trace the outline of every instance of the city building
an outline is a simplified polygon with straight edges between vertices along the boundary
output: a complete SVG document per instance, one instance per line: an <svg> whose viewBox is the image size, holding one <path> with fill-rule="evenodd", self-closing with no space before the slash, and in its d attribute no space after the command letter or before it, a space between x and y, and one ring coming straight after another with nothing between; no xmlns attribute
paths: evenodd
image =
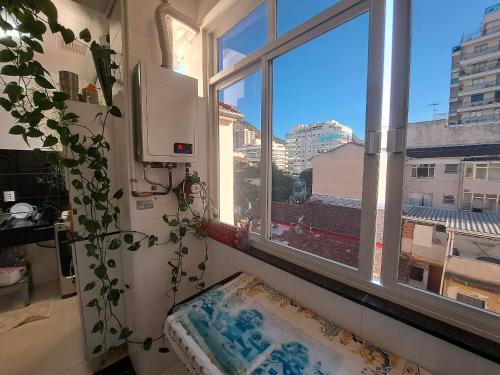
<svg viewBox="0 0 500 375"><path fill-rule="evenodd" d="M491 214L471 213L454 210L412 206L406 206L403 211L400 263L398 277L401 282L451 298L470 305L500 313L500 244L498 240L500 233L500 216Z"/></svg>
<svg viewBox="0 0 500 375"><path fill-rule="evenodd" d="M286 136L286 146L288 171L293 174L299 174L304 170L312 167L311 159L321 152L325 152L331 150L341 144L350 142L353 138L353 132L351 128L333 120L323 122L318 122L307 125L303 124L294 126Z"/></svg>
<svg viewBox="0 0 500 375"><path fill-rule="evenodd" d="M420 206L493 213L500 213L500 133L497 129L499 125L483 123L474 125L468 124L461 126L449 126L446 120L439 120L409 124L407 139L407 160L405 173L404 196L406 204Z"/></svg>
<svg viewBox="0 0 500 375"><path fill-rule="evenodd" d="M244 121L237 121L234 125L234 152L242 155L248 162L254 166L256 166L260 163L261 157L261 132L254 126ZM285 141L276 137L273 137L272 144L272 160L279 169L285 170L287 165L287 156L285 144Z"/></svg>
<svg viewBox="0 0 500 375"><path fill-rule="evenodd" d="M484 17L480 27L479 31L463 36L459 45L452 49L452 62L449 109L449 125L455 125L489 123L500 123L500 6L498 4L485 9Z"/></svg>

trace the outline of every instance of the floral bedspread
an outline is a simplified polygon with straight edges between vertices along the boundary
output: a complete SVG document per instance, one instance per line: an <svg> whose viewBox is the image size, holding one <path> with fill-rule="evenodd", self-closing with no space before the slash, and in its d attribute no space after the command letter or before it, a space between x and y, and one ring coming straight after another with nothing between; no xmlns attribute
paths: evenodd
<svg viewBox="0 0 500 375"><path fill-rule="evenodd" d="M430 373L414 364L380 348L376 347L305 308L278 292L258 278L247 274L242 274L230 282L209 291L193 300L182 305L167 319L166 334L171 345L192 374L203 375L227 374L232 375L300 375L377 374L426 375Z"/></svg>

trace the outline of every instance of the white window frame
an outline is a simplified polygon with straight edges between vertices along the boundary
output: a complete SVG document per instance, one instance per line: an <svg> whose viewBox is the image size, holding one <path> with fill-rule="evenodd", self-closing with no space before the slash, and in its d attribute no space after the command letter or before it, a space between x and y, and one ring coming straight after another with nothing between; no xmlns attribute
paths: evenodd
<svg viewBox="0 0 500 375"><path fill-rule="evenodd" d="M400 250L401 234L393 228L400 228L404 188L405 150L395 146L388 154L386 194L386 205L384 219L384 245L381 280L385 289L393 296L402 300L408 305L409 300L413 309L447 322L464 329L496 341L500 341L500 318L495 314L486 310L480 311L470 306L466 306L436 294L416 289L398 282L399 248ZM394 1L392 59L389 134L393 134L394 143L402 139L406 139L406 132L408 120L408 110L411 37L411 0Z"/></svg>
<svg viewBox="0 0 500 375"><path fill-rule="evenodd" d="M405 165L406 160L404 147L406 136L409 80L411 0L394 0L393 46L391 80L391 109L388 136L388 164L384 226L384 248L380 283L372 282L372 270L375 239L377 204L376 189L371 189L366 186L378 177L379 153L364 156L363 209L360 240L359 265L356 269L269 241L270 224L271 168L270 164L272 131L271 120L272 97L271 76L273 59L366 12L370 11L366 127L365 132L380 132L382 99L385 8L385 0L340 0L324 11L277 38L275 20L276 9L274 0L266 0L268 8L268 43L221 72L216 72L217 39L263 1L250 0L236 3L237 12L225 12L220 24L212 23L215 27L206 26L206 37L208 48L206 75L209 88L209 141L211 145L210 180L212 191L218 191L218 130L217 91L260 69L262 77L262 117L261 124L263 148L261 154L262 166L261 185L262 227L265 232L261 235L251 235L250 242L254 247L360 289L493 340L500 341L499 316L486 310L482 311L430 292L399 283L397 277L400 251L401 231L394 228L401 228ZM217 208L219 198L214 203Z"/></svg>

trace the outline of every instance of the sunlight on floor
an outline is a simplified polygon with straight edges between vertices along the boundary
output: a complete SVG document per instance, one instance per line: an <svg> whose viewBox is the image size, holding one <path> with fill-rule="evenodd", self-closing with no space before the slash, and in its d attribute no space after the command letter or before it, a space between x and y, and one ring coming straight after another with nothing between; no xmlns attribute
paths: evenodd
<svg viewBox="0 0 500 375"><path fill-rule="evenodd" d="M50 299L54 300L53 310L50 318L31 322L7 332L0 334L0 375L29 375L34 374L41 375L70 374L74 375L92 374L89 364L85 361L85 357L78 305L78 301L76 297L61 299L59 295L57 283L53 282L34 287L31 303L43 301ZM22 301L14 295L0 300L0 313L13 308L23 308Z"/></svg>

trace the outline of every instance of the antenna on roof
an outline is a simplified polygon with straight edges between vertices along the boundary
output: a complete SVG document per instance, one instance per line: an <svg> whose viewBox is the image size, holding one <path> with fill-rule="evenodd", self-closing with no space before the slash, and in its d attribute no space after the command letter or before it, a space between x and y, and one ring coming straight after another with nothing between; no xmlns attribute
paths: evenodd
<svg viewBox="0 0 500 375"><path fill-rule="evenodd" d="M433 120L435 120L438 114L438 106L441 104L436 102L435 103L431 103L428 105L433 107L432 111L433 115Z"/></svg>

